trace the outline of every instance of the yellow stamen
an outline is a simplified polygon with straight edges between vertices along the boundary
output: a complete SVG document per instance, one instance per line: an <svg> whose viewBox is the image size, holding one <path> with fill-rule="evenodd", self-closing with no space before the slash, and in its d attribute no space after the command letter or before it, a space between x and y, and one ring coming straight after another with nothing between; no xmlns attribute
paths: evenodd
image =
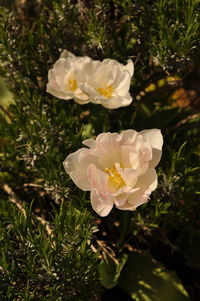
<svg viewBox="0 0 200 301"><path fill-rule="evenodd" d="M69 79L68 82L68 86L69 90L74 91L78 88L77 81L74 79Z"/></svg>
<svg viewBox="0 0 200 301"><path fill-rule="evenodd" d="M110 84L109 86L107 86L104 88L98 88L97 90L99 93L100 94L106 98L111 98L113 93L113 88Z"/></svg>
<svg viewBox="0 0 200 301"><path fill-rule="evenodd" d="M126 184L121 176L117 170L115 166L113 166L113 167L109 169L110 168L105 168L104 170L109 176L109 183L111 187L117 189L115 190L122 188L120 187L126 186Z"/></svg>

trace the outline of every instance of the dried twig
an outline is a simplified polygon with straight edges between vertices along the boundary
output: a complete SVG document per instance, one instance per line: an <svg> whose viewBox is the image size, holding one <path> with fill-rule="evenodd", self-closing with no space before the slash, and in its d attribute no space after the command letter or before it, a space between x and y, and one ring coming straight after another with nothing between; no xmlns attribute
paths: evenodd
<svg viewBox="0 0 200 301"><path fill-rule="evenodd" d="M1 105L0 104L0 108L3 112L8 118L9 120L9 122L10 124L13 120L13 118L10 112Z"/></svg>
<svg viewBox="0 0 200 301"><path fill-rule="evenodd" d="M7 184L3 184L2 189L3 187L3 189L9 196L9 200L16 205L18 209L22 212L25 217L26 217L26 212L21 203L13 191Z"/></svg>
<svg viewBox="0 0 200 301"><path fill-rule="evenodd" d="M18 209L22 212L25 217L27 217L25 209L24 210L23 206L18 198L14 192L7 184L3 184L2 188L9 196L9 200L16 205ZM49 223L42 217L35 215L35 218L44 226L46 231L49 236L53 236L53 232L49 225ZM54 245L54 243L51 244Z"/></svg>

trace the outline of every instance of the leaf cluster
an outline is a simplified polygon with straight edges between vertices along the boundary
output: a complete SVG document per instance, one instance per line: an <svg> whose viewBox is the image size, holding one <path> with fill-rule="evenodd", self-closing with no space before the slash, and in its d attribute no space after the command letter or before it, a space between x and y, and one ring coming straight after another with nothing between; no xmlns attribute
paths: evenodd
<svg viewBox="0 0 200 301"><path fill-rule="evenodd" d="M50 224L51 232L47 226L49 224L42 224L31 211L31 207L26 206L25 212L20 212L15 205L11 204L7 199L1 199L1 218L0 226L1 230L0 247L0 264L1 268L0 273L0 292L1 300L37 300L41 298L45 300L97 300L98 286L96 272L97 274L97 257L90 248L93 229L91 226L91 217L86 210L80 211L74 209L70 204L61 206L59 211L55 209L53 210L52 219Z"/></svg>

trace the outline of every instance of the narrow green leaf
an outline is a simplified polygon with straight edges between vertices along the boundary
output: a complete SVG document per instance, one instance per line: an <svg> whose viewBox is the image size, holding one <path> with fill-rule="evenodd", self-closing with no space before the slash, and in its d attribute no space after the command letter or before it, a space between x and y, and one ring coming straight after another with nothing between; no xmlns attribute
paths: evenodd
<svg viewBox="0 0 200 301"><path fill-rule="evenodd" d="M129 256L126 264L121 274L119 281L119 286L127 293L136 301L186 301L190 300L189 297L182 284L175 272L168 271L165 267L158 262L153 259L151 255L145 254L132 253Z"/></svg>
<svg viewBox="0 0 200 301"><path fill-rule="evenodd" d="M127 255L125 254L123 254L121 258L117 260L112 258L108 256L106 256L104 260L101 261L99 265L99 269L100 281L103 286L109 289L113 287L117 284L122 270L125 264L127 259Z"/></svg>

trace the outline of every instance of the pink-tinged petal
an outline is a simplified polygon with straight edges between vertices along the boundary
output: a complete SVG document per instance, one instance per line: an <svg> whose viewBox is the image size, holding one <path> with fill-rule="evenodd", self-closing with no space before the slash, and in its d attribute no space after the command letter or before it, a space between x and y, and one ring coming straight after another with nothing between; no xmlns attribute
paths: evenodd
<svg viewBox="0 0 200 301"><path fill-rule="evenodd" d="M83 84L84 83L78 82L78 84L81 90L87 95L89 100L94 103L98 104L100 103L100 99L99 99L97 91L90 85L89 86L87 82Z"/></svg>
<svg viewBox="0 0 200 301"><path fill-rule="evenodd" d="M49 90L54 90L58 92L61 92L60 86L58 84L56 80L51 80L47 85L47 92L51 91Z"/></svg>
<svg viewBox="0 0 200 301"><path fill-rule="evenodd" d="M108 64L104 65L106 64L100 64L98 68L98 72L96 72L96 74L95 79L93 79L97 84L98 82L99 88L100 88L104 86L106 84L107 84L111 74L111 69L112 67Z"/></svg>
<svg viewBox="0 0 200 301"><path fill-rule="evenodd" d="M133 205L135 209L142 204L147 202L150 194L151 194L151 192L155 190L157 186L157 175L155 169L148 169L147 172L140 177L139 177L137 182L135 186L135 188L139 187L139 190L134 193L130 194L130 196L127 201L128 201L129 204Z"/></svg>
<svg viewBox="0 0 200 301"><path fill-rule="evenodd" d="M50 71L49 69L48 76L48 81L49 81L48 85L52 87L50 88L52 88L59 91L60 90L60 86L59 85L56 81L56 79L52 68Z"/></svg>
<svg viewBox="0 0 200 301"><path fill-rule="evenodd" d="M106 204L101 201L98 196L95 190L92 190L91 193L91 203L92 207L97 214L103 217L107 216L109 214L113 207L113 204L111 203Z"/></svg>
<svg viewBox="0 0 200 301"><path fill-rule="evenodd" d="M132 145L122 145L121 148L121 158L120 163L121 161L121 166L124 168L128 168L137 169L139 167L139 163L138 152L134 151L134 149Z"/></svg>
<svg viewBox="0 0 200 301"><path fill-rule="evenodd" d="M99 192L101 192L107 194L108 192L107 185L108 179L108 175L99 169L97 168L95 164L91 163L92 164L89 164L87 171L87 175L89 183L90 183L90 187L93 189L95 189Z"/></svg>
<svg viewBox="0 0 200 301"><path fill-rule="evenodd" d="M81 148L75 152L67 156L67 157L63 163L66 171L69 175L75 184L81 189L85 191L89 191L91 188L90 183L88 179L87 172L88 167L91 162L95 162L96 163L97 158L93 156L90 154L90 150L86 148Z"/></svg>
<svg viewBox="0 0 200 301"><path fill-rule="evenodd" d="M84 99L76 97L72 98L74 99L74 101L81 105L89 103L89 100Z"/></svg>
<svg viewBox="0 0 200 301"><path fill-rule="evenodd" d="M124 71L121 75L120 81L118 85L116 90L117 90L119 96L123 96L124 97L128 92L130 88L130 83L131 79L130 74L128 71Z"/></svg>
<svg viewBox="0 0 200 301"><path fill-rule="evenodd" d="M75 69L80 69L87 63L93 60L87 56L82 56L84 57L77 57L74 59L74 63Z"/></svg>
<svg viewBox="0 0 200 301"><path fill-rule="evenodd" d="M119 68L124 71L128 71L129 72L132 77L134 72L134 67L133 63L131 59L128 60L126 65L124 65L120 63L117 60L105 59L102 62L102 64L107 64L111 62L117 66Z"/></svg>
<svg viewBox="0 0 200 301"><path fill-rule="evenodd" d="M149 130L145 130L140 132L141 135L148 141L152 148L152 159L149 163L149 167L154 168L159 162L161 158L162 152L163 141L163 137L160 130L158 129L151 129Z"/></svg>
<svg viewBox="0 0 200 301"><path fill-rule="evenodd" d="M124 206L129 195L130 194L121 194L121 195L115 198L115 202L114 203L117 208L121 206Z"/></svg>
<svg viewBox="0 0 200 301"><path fill-rule="evenodd" d="M135 207L131 204L128 202L128 198L127 197L125 202L121 202L121 203L117 201L117 198L115 202L115 207L121 210L128 210L132 211L135 210Z"/></svg>
<svg viewBox="0 0 200 301"><path fill-rule="evenodd" d="M55 73L55 74L59 74L60 76L64 78L64 77L66 73L70 69L71 65L70 64L66 59L62 58L57 61L56 62L54 65L53 69Z"/></svg>
<svg viewBox="0 0 200 301"><path fill-rule="evenodd" d="M115 162L119 162L120 158L120 147L121 135L116 133L103 133L99 135L98 134L96 141L97 149L99 156L99 161L102 167L103 166L105 168L112 168L115 163Z"/></svg>
<svg viewBox="0 0 200 301"><path fill-rule="evenodd" d="M146 173L139 177L137 182L135 186L135 187L139 187L141 189L146 190L151 189L149 190L154 191L157 187L158 184L157 179L157 174L155 169L151 168L152 169L148 169Z"/></svg>
<svg viewBox="0 0 200 301"><path fill-rule="evenodd" d="M59 91L55 90L52 88L50 83L48 83L47 86L47 92L54 96L58 98L68 100L73 98L62 91Z"/></svg>
<svg viewBox="0 0 200 301"><path fill-rule="evenodd" d="M138 134L138 132L134 130L130 129L128 130L126 130L121 133L122 137L122 144L125 145L131 146L132 143L134 143L136 138Z"/></svg>
<svg viewBox="0 0 200 301"><path fill-rule="evenodd" d="M117 171L123 180L125 182L126 186L131 187L135 186L136 182L137 182L138 175L138 171L137 169L129 168L121 168L119 163L116 163L115 166Z"/></svg>
<svg viewBox="0 0 200 301"><path fill-rule="evenodd" d="M132 98L130 94L128 92L126 95L122 97L123 96L116 95L118 96L113 96L112 98L108 99L101 99L101 102L100 102L105 108L112 109L116 109L122 107L127 106L132 102Z"/></svg>
<svg viewBox="0 0 200 301"><path fill-rule="evenodd" d="M70 59L74 59L75 57L75 55L69 51L65 50L61 53L60 58Z"/></svg>
<svg viewBox="0 0 200 301"><path fill-rule="evenodd" d="M134 67L133 63L131 59L130 58L127 62L127 63L124 67L124 69L128 71L130 73L131 77L133 76L134 72Z"/></svg>
<svg viewBox="0 0 200 301"><path fill-rule="evenodd" d="M151 129L147 130L144 130L138 133L140 134L149 142L152 147L157 149L162 150L163 142L163 137L161 133L160 129Z"/></svg>
<svg viewBox="0 0 200 301"><path fill-rule="evenodd" d="M93 148L96 147L96 141L93 139L87 139L83 141L82 144L83 144L89 147L89 148Z"/></svg>
<svg viewBox="0 0 200 301"><path fill-rule="evenodd" d="M140 174L144 174L147 170L152 159L152 149L150 145L147 141L143 139L141 135L137 136L141 138L143 140L140 145L140 149L138 151L139 164Z"/></svg>

